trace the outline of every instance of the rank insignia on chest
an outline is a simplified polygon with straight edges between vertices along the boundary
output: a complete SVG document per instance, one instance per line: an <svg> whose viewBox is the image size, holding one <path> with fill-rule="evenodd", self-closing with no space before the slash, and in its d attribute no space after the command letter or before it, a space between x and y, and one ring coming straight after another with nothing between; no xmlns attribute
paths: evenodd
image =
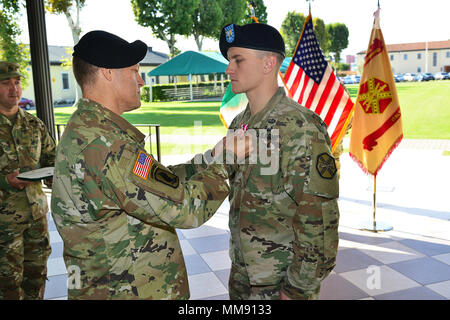
<svg viewBox="0 0 450 320"><path fill-rule="evenodd" d="M145 180L147 179L151 166L153 160L151 156L142 151L140 151L137 157L135 164L133 168L133 174Z"/></svg>
<svg viewBox="0 0 450 320"><path fill-rule="evenodd" d="M332 179L336 173L337 171L335 160L332 156L327 153L321 153L317 158L316 164L316 168L319 174L322 178L328 179Z"/></svg>

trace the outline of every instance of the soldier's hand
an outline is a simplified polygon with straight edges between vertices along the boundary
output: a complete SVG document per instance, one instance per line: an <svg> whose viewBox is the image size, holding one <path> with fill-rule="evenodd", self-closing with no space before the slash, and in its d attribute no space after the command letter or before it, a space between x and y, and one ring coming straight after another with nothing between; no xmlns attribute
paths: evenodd
<svg viewBox="0 0 450 320"><path fill-rule="evenodd" d="M243 159L246 158L253 152L254 148L252 136L245 134L243 130L238 130L230 134L229 134L216 144L212 151L212 155L214 156L222 154L224 150L228 150L236 155L238 162Z"/></svg>
<svg viewBox="0 0 450 320"><path fill-rule="evenodd" d="M19 173L19 171L14 171L6 176L6 178L9 184L14 188L18 190L22 190L31 184L33 183L30 181L26 181L18 179L17 176Z"/></svg>

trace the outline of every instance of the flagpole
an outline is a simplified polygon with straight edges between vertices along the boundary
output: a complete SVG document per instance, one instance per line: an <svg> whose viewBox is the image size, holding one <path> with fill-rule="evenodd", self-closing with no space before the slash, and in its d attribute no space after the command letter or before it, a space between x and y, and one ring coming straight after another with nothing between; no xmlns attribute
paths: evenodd
<svg viewBox="0 0 450 320"><path fill-rule="evenodd" d="M374 184L373 201L373 230L375 233L377 229L376 226L376 175L374 175Z"/></svg>

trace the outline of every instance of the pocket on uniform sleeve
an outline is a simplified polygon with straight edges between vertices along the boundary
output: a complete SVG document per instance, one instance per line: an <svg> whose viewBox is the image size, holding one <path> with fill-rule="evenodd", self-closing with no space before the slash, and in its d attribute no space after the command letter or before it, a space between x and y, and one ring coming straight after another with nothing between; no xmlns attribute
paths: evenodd
<svg viewBox="0 0 450 320"><path fill-rule="evenodd" d="M339 184L337 174L337 169L334 157L332 155L329 147L325 142L315 141L311 142L312 153L310 167L310 174L308 183L305 185L304 192L315 195L331 199L337 198L339 194Z"/></svg>
<svg viewBox="0 0 450 320"><path fill-rule="evenodd" d="M126 148L119 164L121 166L125 169L125 175L126 179L144 191L148 192L177 203L183 202L184 194L184 189L177 176L164 166L158 162L150 155L143 150L137 148L132 151Z"/></svg>

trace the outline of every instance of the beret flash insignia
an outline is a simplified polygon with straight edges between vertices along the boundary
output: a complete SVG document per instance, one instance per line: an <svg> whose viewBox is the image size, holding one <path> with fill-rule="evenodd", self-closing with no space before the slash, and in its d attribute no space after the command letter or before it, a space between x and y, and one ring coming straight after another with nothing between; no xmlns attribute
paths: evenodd
<svg viewBox="0 0 450 320"><path fill-rule="evenodd" d="M226 42L231 43L235 40L235 37L234 24L230 24L229 26L225 27Z"/></svg>

